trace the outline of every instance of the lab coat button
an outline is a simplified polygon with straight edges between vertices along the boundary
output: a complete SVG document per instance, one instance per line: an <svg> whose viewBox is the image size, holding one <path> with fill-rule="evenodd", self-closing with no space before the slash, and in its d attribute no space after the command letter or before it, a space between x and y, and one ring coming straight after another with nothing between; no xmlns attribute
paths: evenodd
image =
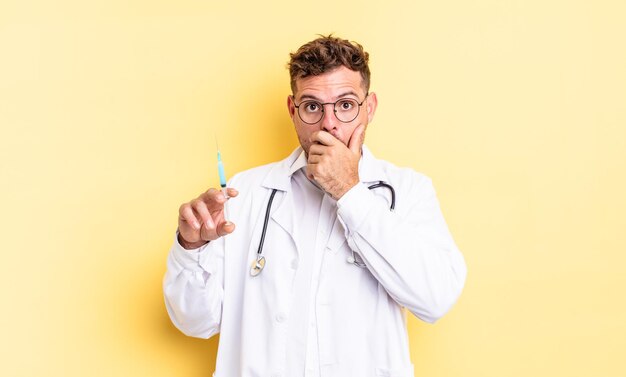
<svg viewBox="0 0 626 377"><path fill-rule="evenodd" d="M298 261L297 259L293 259L291 263L291 267L294 271L295 270L298 268Z"/></svg>
<svg viewBox="0 0 626 377"><path fill-rule="evenodd" d="M276 321L279 323L283 323L287 318L286 314L282 312L276 315Z"/></svg>

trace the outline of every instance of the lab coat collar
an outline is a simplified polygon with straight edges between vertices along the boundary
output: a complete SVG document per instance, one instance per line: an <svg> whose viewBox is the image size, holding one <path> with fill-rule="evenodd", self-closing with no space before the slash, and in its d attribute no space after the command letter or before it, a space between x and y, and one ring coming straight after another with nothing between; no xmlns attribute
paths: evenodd
<svg viewBox="0 0 626 377"><path fill-rule="evenodd" d="M263 186L269 189L275 189L286 192L291 190L291 175L303 166L306 166L306 157L302 148L298 147L285 159L277 163L270 171L262 183ZM381 181L387 181L387 177L381 165L380 161L375 158L367 146L363 144L362 151L362 156L359 162L359 175L360 181L365 183Z"/></svg>
<svg viewBox="0 0 626 377"><path fill-rule="evenodd" d="M387 177L381 163L371 152L364 144L362 150L362 157L359 163L359 174L360 182L367 183L379 181L383 181L387 182Z"/></svg>
<svg viewBox="0 0 626 377"><path fill-rule="evenodd" d="M307 160L306 155L302 148L300 147L299 146L300 153L296 159L291 165L288 173L289 177L299 170L307 165Z"/></svg>

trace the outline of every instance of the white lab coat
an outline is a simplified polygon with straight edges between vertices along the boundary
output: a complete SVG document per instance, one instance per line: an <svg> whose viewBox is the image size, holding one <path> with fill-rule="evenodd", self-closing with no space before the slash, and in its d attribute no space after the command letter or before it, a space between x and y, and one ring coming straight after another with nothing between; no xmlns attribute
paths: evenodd
<svg viewBox="0 0 626 377"><path fill-rule="evenodd" d="M325 377L406 377L413 376L404 308L426 322L433 323L447 312L457 300L464 286L466 271L464 260L447 228L430 179L409 169L398 168L387 162L375 159L365 145L359 171L361 183L342 198L322 257L314 300L321 375ZM196 251L186 251L175 241L169 256L164 283L164 292L167 311L175 326L189 336L208 338L219 332L220 336L215 377L263 377L272 376L295 377L285 375L286 329L293 295L309 292L293 292L294 262L300 255L292 236L295 222L289 168L302 151L299 147L286 160L245 171L235 176L228 185L239 190L239 196L228 203L228 215L237 226L234 233L210 243ZM255 260L269 197L273 188L278 189L273 204L263 251L267 261L265 269L257 278L250 275L251 263ZM367 186L380 181L391 184L396 192L396 211L390 212L390 192L384 189L368 190ZM353 251L368 268L360 268L347 262Z"/></svg>

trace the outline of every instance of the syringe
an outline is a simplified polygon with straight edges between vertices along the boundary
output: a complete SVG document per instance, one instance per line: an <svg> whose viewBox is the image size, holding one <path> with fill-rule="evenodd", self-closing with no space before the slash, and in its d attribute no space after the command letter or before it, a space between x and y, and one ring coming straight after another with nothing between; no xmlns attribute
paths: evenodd
<svg viewBox="0 0 626 377"><path fill-rule="evenodd" d="M227 184L223 163L221 158L221 154L218 147L217 157L218 161L218 172L220 181L220 185L222 189L223 194L225 198L228 198L227 189Z"/></svg>

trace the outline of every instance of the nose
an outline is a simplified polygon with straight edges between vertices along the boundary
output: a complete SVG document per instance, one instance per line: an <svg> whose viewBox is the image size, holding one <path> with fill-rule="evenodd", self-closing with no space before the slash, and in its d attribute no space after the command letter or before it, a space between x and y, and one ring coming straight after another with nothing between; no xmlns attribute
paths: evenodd
<svg viewBox="0 0 626 377"><path fill-rule="evenodd" d="M324 110L322 118L320 121L320 127L322 130L329 131L333 130L337 128L337 124L339 121L335 115L334 110L334 104L324 104Z"/></svg>

